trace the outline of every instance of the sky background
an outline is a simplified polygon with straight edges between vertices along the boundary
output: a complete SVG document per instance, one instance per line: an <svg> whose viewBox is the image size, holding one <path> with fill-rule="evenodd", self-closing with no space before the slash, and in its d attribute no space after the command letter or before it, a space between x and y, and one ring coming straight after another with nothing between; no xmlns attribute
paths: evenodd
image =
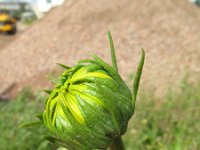
<svg viewBox="0 0 200 150"><path fill-rule="evenodd" d="M13 1L17 2L22 1L29 2L33 3L37 1L35 0L0 0L0 2L8 2Z"/></svg>

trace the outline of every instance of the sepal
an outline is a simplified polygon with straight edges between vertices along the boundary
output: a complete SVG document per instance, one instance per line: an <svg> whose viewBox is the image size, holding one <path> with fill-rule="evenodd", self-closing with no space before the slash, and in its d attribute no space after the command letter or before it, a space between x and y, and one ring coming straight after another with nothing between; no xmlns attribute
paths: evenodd
<svg viewBox="0 0 200 150"><path fill-rule="evenodd" d="M34 126L43 125L43 122L39 121L34 121L36 122L25 123L20 125L19 128L23 128L30 127Z"/></svg>

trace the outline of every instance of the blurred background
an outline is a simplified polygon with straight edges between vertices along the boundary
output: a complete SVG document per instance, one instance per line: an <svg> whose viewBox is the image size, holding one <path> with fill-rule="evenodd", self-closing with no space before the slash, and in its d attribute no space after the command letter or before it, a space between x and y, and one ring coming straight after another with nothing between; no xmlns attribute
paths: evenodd
<svg viewBox="0 0 200 150"><path fill-rule="evenodd" d="M56 76L63 71L57 67L55 63L62 63L68 65L74 65L78 60L88 58L88 51L91 51L100 56L108 62L111 63L107 33L109 29L112 33L117 55L119 71L125 81L131 86L137 64L139 60L142 48L144 48L146 53L146 59L134 117L130 121L127 133L123 136L127 150L200 150L200 112L199 108L200 104L200 33L200 0L109 0L20 0L0 0L0 117L0 149L5 150L54 150L59 149L48 142L42 140L41 134L45 130L36 128L20 129L17 128L20 123L34 120L34 114L41 112L44 108L44 100L46 97L40 90L44 88L49 88L53 85L43 76L46 75Z"/></svg>

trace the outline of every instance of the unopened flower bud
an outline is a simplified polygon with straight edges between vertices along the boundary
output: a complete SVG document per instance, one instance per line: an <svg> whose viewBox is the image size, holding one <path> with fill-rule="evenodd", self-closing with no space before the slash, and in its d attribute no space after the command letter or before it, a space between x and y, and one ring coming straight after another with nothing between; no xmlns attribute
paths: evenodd
<svg viewBox="0 0 200 150"><path fill-rule="evenodd" d="M44 125L50 132L51 136L47 138L59 145L69 149L79 150L100 149L105 149L109 147L115 138L122 136L126 131L129 120L133 114L135 101L138 87L144 59L144 51L143 53L140 64L137 71L132 93L120 76L118 72L115 55L114 47L112 43L111 35L109 33L113 66L111 66L95 55L91 53L92 59L88 59L80 61L74 67L70 67L60 64L65 70L60 77L58 82L53 90L49 91L50 95L47 101L45 110L41 118Z"/></svg>

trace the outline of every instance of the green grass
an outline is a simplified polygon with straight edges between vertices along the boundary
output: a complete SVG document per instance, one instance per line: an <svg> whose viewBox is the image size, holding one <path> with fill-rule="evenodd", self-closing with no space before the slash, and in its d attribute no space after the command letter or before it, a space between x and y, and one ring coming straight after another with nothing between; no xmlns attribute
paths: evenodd
<svg viewBox="0 0 200 150"><path fill-rule="evenodd" d="M127 150L200 150L200 94L199 90L200 88L200 84L196 86L187 84L184 80L180 88L180 92L174 92L170 90L166 96L161 103L159 99L155 97L152 93L144 94L138 100L136 106L135 114L131 121L130 120L129 127L127 133L124 137Z"/></svg>
<svg viewBox="0 0 200 150"><path fill-rule="evenodd" d="M196 85L191 85L184 81L181 84L179 92L174 92L170 89L164 99L161 100L154 96L153 92L148 91L140 91L141 95L136 104L135 114L131 121L130 121L128 130L124 137L126 148L128 150L200 150L200 91L200 84ZM44 98L40 96L34 95L28 90L24 90L15 100L6 102L7 101L0 102L0 150L52 150L57 149L47 142L42 140L42 137L44 130L37 127L33 128L18 129L18 124L28 121L32 121L34 118L34 114L41 112L43 108Z"/></svg>
<svg viewBox="0 0 200 150"><path fill-rule="evenodd" d="M16 99L17 100L8 101L4 101L0 102L0 150L49 150L53 149L52 145L45 141L44 141L40 135L44 132L42 129L36 128L26 128L19 129L18 126L22 123L26 121L30 121L35 118L34 117L33 115L38 113L41 112L43 103L40 97L33 96L29 89L25 89L27 90L22 91Z"/></svg>

